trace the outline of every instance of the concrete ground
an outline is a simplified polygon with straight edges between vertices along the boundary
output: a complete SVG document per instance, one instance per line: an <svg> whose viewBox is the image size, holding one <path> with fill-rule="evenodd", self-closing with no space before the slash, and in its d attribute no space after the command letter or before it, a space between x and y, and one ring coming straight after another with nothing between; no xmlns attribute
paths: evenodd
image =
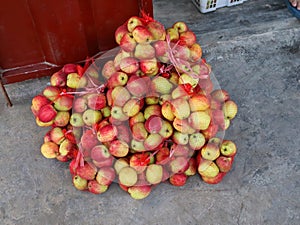
<svg viewBox="0 0 300 225"><path fill-rule="evenodd" d="M48 78L32 80L6 86L14 106L10 108L6 107L4 97L0 93L0 225L47 225L82 224L92 225L147 224L163 225L168 224L191 224L195 225L218 224L246 224L295 225L300 224L300 139L299 133L300 119L300 22L289 14L281 0L248 1L238 6L223 8L208 14L200 14L190 0L178 0L174 1L154 0L155 18L168 26L179 20L184 20L197 35L198 41L203 47L204 55L212 66L215 75L221 87L227 90L239 106L239 112L232 125L226 133L226 138L234 140L239 148L232 170L219 185L208 185L201 181L197 175L190 178L185 186L180 188L164 183L156 187L148 198L138 201L133 199L114 184L103 195L93 195L89 193L77 191L72 185L67 164L44 158L40 152L43 137L47 130L36 126L30 109L31 99L47 85Z"/></svg>

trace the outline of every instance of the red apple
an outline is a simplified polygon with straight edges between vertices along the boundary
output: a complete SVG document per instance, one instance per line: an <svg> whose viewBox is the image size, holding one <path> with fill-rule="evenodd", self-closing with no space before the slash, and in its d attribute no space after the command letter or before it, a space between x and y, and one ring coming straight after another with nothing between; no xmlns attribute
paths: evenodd
<svg viewBox="0 0 300 225"><path fill-rule="evenodd" d="M108 186L114 181L116 174L115 175L115 170L111 167L101 167L98 171L96 178L97 182L101 185Z"/></svg>
<svg viewBox="0 0 300 225"><path fill-rule="evenodd" d="M100 162L105 160L110 159L111 155L108 149L105 145L97 145L93 147L91 151L91 158L96 161Z"/></svg>
<svg viewBox="0 0 300 225"><path fill-rule="evenodd" d="M182 173L178 173L171 175L169 179L169 181L172 185L177 186L184 186L186 184L187 178L188 178L186 174Z"/></svg>

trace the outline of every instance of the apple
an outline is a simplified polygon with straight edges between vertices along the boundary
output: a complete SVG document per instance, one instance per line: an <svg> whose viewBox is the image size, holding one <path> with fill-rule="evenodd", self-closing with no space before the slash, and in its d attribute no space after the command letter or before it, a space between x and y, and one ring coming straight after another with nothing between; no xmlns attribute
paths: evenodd
<svg viewBox="0 0 300 225"><path fill-rule="evenodd" d="M202 55L202 50L201 46L197 43L195 43L189 48L190 50L190 58L192 62L195 62L201 59Z"/></svg>
<svg viewBox="0 0 300 225"><path fill-rule="evenodd" d="M111 75L107 82L107 87L109 88L113 88L117 86L123 86L127 83L128 79L128 75L124 72L115 72L115 73Z"/></svg>
<svg viewBox="0 0 300 225"><path fill-rule="evenodd" d="M188 143L191 149L196 150L200 150L204 145L206 141L204 135L202 133L198 132L197 132L195 133L194 133L189 136L189 140Z"/></svg>
<svg viewBox="0 0 300 225"><path fill-rule="evenodd" d="M63 127L67 126L69 124L70 118L70 113L67 111L58 111L55 118L54 118L53 122L54 126Z"/></svg>
<svg viewBox="0 0 300 225"><path fill-rule="evenodd" d="M120 184L124 185L125 186L130 187L136 184L138 180L138 176L136 170L134 168L130 167L125 167L120 170L118 175Z"/></svg>
<svg viewBox="0 0 300 225"><path fill-rule="evenodd" d="M116 176L115 170L111 167L101 167L98 171L96 176L96 180L100 185L109 186L114 180Z"/></svg>
<svg viewBox="0 0 300 225"><path fill-rule="evenodd" d="M102 72L102 76L107 79L109 79L111 75L115 73L116 71L114 64L114 61L113 60L109 60L103 65Z"/></svg>
<svg viewBox="0 0 300 225"><path fill-rule="evenodd" d="M157 116L161 117L162 116L161 111L161 106L159 105L148 105L150 106L146 106L144 110L144 117L146 120L151 116Z"/></svg>
<svg viewBox="0 0 300 225"><path fill-rule="evenodd" d="M178 85L178 86L174 88L171 94L171 95L173 99L184 98L188 99L189 98L189 94L188 94L186 89L185 89L184 85ZM178 81L179 83L179 79L178 77Z"/></svg>
<svg viewBox="0 0 300 225"><path fill-rule="evenodd" d="M211 93L213 89L213 84L211 80L212 79L207 78L209 79L201 79L199 80L199 84L201 88L205 93L207 95Z"/></svg>
<svg viewBox="0 0 300 225"><path fill-rule="evenodd" d="M149 151L154 150L160 146L162 144L163 140L162 136L160 134L156 133L150 133L147 137L144 142L144 145L145 149Z"/></svg>
<svg viewBox="0 0 300 225"><path fill-rule="evenodd" d="M57 144L58 145L60 145L65 138L65 135L62 129L63 128L58 127L54 127L49 131L48 136L49 134L49 141L51 141Z"/></svg>
<svg viewBox="0 0 300 225"><path fill-rule="evenodd" d="M59 97L61 93L61 89L60 87L52 86L48 86L46 87L45 87L42 93L44 96L52 102L53 101Z"/></svg>
<svg viewBox="0 0 300 225"><path fill-rule="evenodd" d="M187 170L189 166L188 159L186 157L182 156L177 156L179 157L176 157L172 160L170 161L169 166L171 172L175 174L178 173L183 173Z"/></svg>
<svg viewBox="0 0 300 225"><path fill-rule="evenodd" d="M186 174L182 173L177 173L172 175L171 175L169 179L169 181L172 185L177 186L184 186L186 183L188 176Z"/></svg>
<svg viewBox="0 0 300 225"><path fill-rule="evenodd" d="M131 97L130 93L129 92L126 87L121 86L117 86L112 90L111 95L113 106L123 106Z"/></svg>
<svg viewBox="0 0 300 225"><path fill-rule="evenodd" d="M173 144L170 151L173 152L173 156L178 157L176 156L181 156L190 157L193 153L194 152L190 150L187 145Z"/></svg>
<svg viewBox="0 0 300 225"><path fill-rule="evenodd" d="M117 127L111 124L109 124L104 126L99 129L98 129L97 133L97 137L100 142L103 143L112 141L117 138L118 132L118 131Z"/></svg>
<svg viewBox="0 0 300 225"><path fill-rule="evenodd" d="M209 139L213 137L217 134L218 130L218 125L214 123L211 122L208 127L207 129L201 131L203 135L204 135L206 139Z"/></svg>
<svg viewBox="0 0 300 225"><path fill-rule="evenodd" d="M97 140L97 135L93 130L87 129L88 130L84 131L80 139L80 143L83 148L89 150L90 150L99 143L98 138Z"/></svg>
<svg viewBox="0 0 300 225"><path fill-rule="evenodd" d="M162 119L162 124L161 128L158 133L165 139L167 139L171 137L173 133L173 127L170 122L163 120Z"/></svg>
<svg viewBox="0 0 300 225"><path fill-rule="evenodd" d="M172 137L172 141L173 139L174 143L182 145L184 145L188 144L189 140L189 135L185 133L182 133L178 131L174 131Z"/></svg>
<svg viewBox="0 0 300 225"><path fill-rule="evenodd" d="M77 73L69 73L67 76L67 84L66 82L67 87L69 87L75 89L85 87L87 83L87 81L86 77L82 77Z"/></svg>
<svg viewBox="0 0 300 225"><path fill-rule="evenodd" d="M226 90L222 89L216 89L218 90L214 90L211 94L211 97L218 102L223 103L226 101L228 101L230 99L230 95L229 94Z"/></svg>
<svg viewBox="0 0 300 225"><path fill-rule="evenodd" d="M78 71L78 69L76 64L71 64L71 63L69 64L65 64L62 69L62 72L66 74L73 73L79 72Z"/></svg>
<svg viewBox="0 0 300 225"><path fill-rule="evenodd" d="M162 181L163 175L163 167L160 165L156 164L152 164L148 166L146 170L146 180L151 184L158 184Z"/></svg>
<svg viewBox="0 0 300 225"><path fill-rule="evenodd" d="M237 151L237 148L234 142L230 140L223 140L220 148L220 151L223 156L228 156L228 157L232 156L236 156L235 155Z"/></svg>
<svg viewBox="0 0 300 225"><path fill-rule="evenodd" d="M207 144L203 146L201 150L201 154L203 159L211 160L212 161L216 159L220 156L220 151L218 146L212 143L207 143Z"/></svg>
<svg viewBox="0 0 300 225"><path fill-rule="evenodd" d="M190 158L189 161L189 165L188 169L183 173L188 176L192 176L196 174L197 172L197 166L196 159L194 158Z"/></svg>
<svg viewBox="0 0 300 225"><path fill-rule="evenodd" d="M153 91L163 95L171 93L173 87L172 83L168 81L169 80L165 78L160 76L157 76L153 78L151 84L151 88Z"/></svg>
<svg viewBox="0 0 300 225"><path fill-rule="evenodd" d="M169 27L166 31L167 35L168 36L170 41L173 42L177 42L179 39L179 33L177 29L172 27L170 29Z"/></svg>
<svg viewBox="0 0 300 225"><path fill-rule="evenodd" d="M106 103L106 98L104 94L100 93L99 94L97 93L92 93L87 96L87 104L90 109L96 110L100 110L105 107L107 102Z"/></svg>
<svg viewBox="0 0 300 225"><path fill-rule="evenodd" d="M225 130L225 124L224 115L223 111L219 109L214 109L216 110L212 110L212 118L213 122L217 124L222 130Z"/></svg>
<svg viewBox="0 0 300 225"><path fill-rule="evenodd" d="M175 52L174 57L176 57L178 59L185 61L190 61L190 50L187 46L177 45L175 48ZM184 71L188 71L186 70L188 69L184 70Z"/></svg>
<svg viewBox="0 0 300 225"><path fill-rule="evenodd" d="M156 59L157 58L151 58L149 59L142 59L140 62L140 68L142 72L148 76L155 76L159 71L158 63Z"/></svg>
<svg viewBox="0 0 300 225"><path fill-rule="evenodd" d="M149 43L152 39L153 41L153 37L152 34L147 28L147 27L139 25L140 26L136 26L132 32L133 37L137 43L142 44Z"/></svg>
<svg viewBox="0 0 300 225"><path fill-rule="evenodd" d="M164 165L168 163L171 159L170 155L170 151L168 147L164 147L160 148L158 152L155 155L155 163L157 164Z"/></svg>
<svg viewBox="0 0 300 225"><path fill-rule="evenodd" d="M127 143L121 140L115 140L111 142L109 148L109 152L110 152L112 156L119 157L124 157L128 154L129 150L129 147Z"/></svg>
<svg viewBox="0 0 300 225"><path fill-rule="evenodd" d="M136 44L137 43L133 40L134 44L133 42L131 48L134 48L129 52L122 49L117 53L113 61L114 61L114 66L116 71L120 71L121 70L120 67L121 60L124 58L131 57L133 56L133 52L131 51L134 51Z"/></svg>
<svg viewBox="0 0 300 225"><path fill-rule="evenodd" d="M145 120L143 112L139 111L141 112L139 112L134 116L130 118L129 119L129 126L131 127L136 123L143 122L141 123L145 122Z"/></svg>
<svg viewBox="0 0 300 225"><path fill-rule="evenodd" d="M144 152L142 153L135 153L131 156L129 161L130 167L134 168L138 174L142 173L146 169L150 162L150 155L148 153L144 153Z"/></svg>
<svg viewBox="0 0 300 225"><path fill-rule="evenodd" d="M123 113L128 117L132 117L139 113L141 108L142 108L142 101L140 99L136 98L132 98L130 99L124 104L123 109Z"/></svg>
<svg viewBox="0 0 300 225"><path fill-rule="evenodd" d="M162 105L161 108L161 112L164 118L170 121L173 121L175 117L175 116L172 109L172 105L169 101L165 101Z"/></svg>
<svg viewBox="0 0 300 225"><path fill-rule="evenodd" d="M54 107L50 104L48 104L43 106L42 106L39 111L37 117L39 120L40 121L44 123L48 123L54 120L57 114L57 112Z"/></svg>
<svg viewBox="0 0 300 225"><path fill-rule="evenodd" d="M238 108L235 102L231 100L229 100L225 102L222 107L222 110L224 114L225 118L229 119L229 120L233 119L236 115L238 110Z"/></svg>
<svg viewBox="0 0 300 225"><path fill-rule="evenodd" d="M60 145L59 147L59 151L60 155L65 156L69 154L76 148L74 144L68 139L64 139Z"/></svg>
<svg viewBox="0 0 300 225"><path fill-rule="evenodd" d="M216 159L216 163L219 168L220 171L223 172L229 172L232 166L233 160L235 158L231 157L221 156Z"/></svg>
<svg viewBox="0 0 300 225"><path fill-rule="evenodd" d="M182 119L184 120L176 118L175 118L173 122L173 126L175 129L176 130L182 133L188 134L192 134L196 132L196 131L189 123L187 119Z"/></svg>
<svg viewBox="0 0 300 225"><path fill-rule="evenodd" d="M140 77L136 75L131 75L128 81L126 86L128 90L133 96L140 97L145 96L148 92L148 88L147 79Z"/></svg>
<svg viewBox="0 0 300 225"><path fill-rule="evenodd" d="M32 101L31 110L34 115L37 116L39 111L42 106L46 105L51 103L49 99L46 96L42 95L38 95L36 96L32 99Z"/></svg>
<svg viewBox="0 0 300 225"><path fill-rule="evenodd" d="M94 194L101 194L107 191L108 187L107 185L103 185L99 184L96 180L90 180L87 185L88 191Z"/></svg>
<svg viewBox="0 0 300 225"><path fill-rule="evenodd" d="M51 141L47 142L46 142L42 144L40 149L42 154L45 158L50 158L48 159L55 158L59 155L59 146L55 143Z"/></svg>
<svg viewBox="0 0 300 225"><path fill-rule="evenodd" d="M174 23L172 27L176 29L179 33L181 33L185 32L189 30L187 24L185 22L181 21L178 21Z"/></svg>
<svg viewBox="0 0 300 225"><path fill-rule="evenodd" d="M165 28L164 27L160 22L153 20L154 21L149 21L146 26L146 27L152 35L154 41L155 40L165 40L166 34Z"/></svg>
<svg viewBox="0 0 300 225"><path fill-rule="evenodd" d="M140 60L151 59L153 59L155 56L155 50L153 46L152 48L152 45L148 43L149 44L137 44L134 51L134 57Z"/></svg>
<svg viewBox="0 0 300 225"><path fill-rule="evenodd" d="M87 99L83 97L78 97L74 99L73 104L73 112L81 113L85 111L86 110L88 106L87 105Z"/></svg>
<svg viewBox="0 0 300 225"><path fill-rule="evenodd" d="M159 99L158 95L154 94L156 95L152 95L152 96L150 95L145 97L145 103L148 105L152 105L159 104L160 97Z"/></svg>
<svg viewBox="0 0 300 225"><path fill-rule="evenodd" d="M167 52L168 46L166 41L162 40L157 40L159 41L155 41L152 45L153 46L155 50L155 54L157 57L162 56L164 56Z"/></svg>
<svg viewBox="0 0 300 225"><path fill-rule="evenodd" d="M67 74L61 71L58 71L51 75L50 80L50 82L51 86L64 87L66 86Z"/></svg>
<svg viewBox="0 0 300 225"><path fill-rule="evenodd" d="M179 39L179 43L180 45L184 45L190 47L194 44L196 43L196 36L193 31L188 30L186 31L185 31L181 33L180 32Z"/></svg>
<svg viewBox="0 0 300 225"><path fill-rule="evenodd" d="M205 111L196 111L191 113L188 119L188 121L191 126L192 127L197 130L205 130L209 127L211 120L211 118L209 114Z"/></svg>
<svg viewBox="0 0 300 225"><path fill-rule="evenodd" d="M48 122L41 122L37 116L35 120L37 125L41 127L45 127L52 126L54 122L54 120L52 120Z"/></svg>
<svg viewBox="0 0 300 225"><path fill-rule="evenodd" d="M151 192L151 186L149 185L142 185L140 186L133 186L129 187L127 191L133 199L140 200L145 198L148 197Z"/></svg>
<svg viewBox="0 0 300 225"><path fill-rule="evenodd" d="M139 68L139 63L137 59L133 57L124 57L126 58L122 58L120 62L120 68L124 73L131 74L137 72L137 71Z"/></svg>
<svg viewBox="0 0 300 225"><path fill-rule="evenodd" d="M190 108L192 112L199 111L203 111L207 110L210 106L210 103L208 99L205 95L201 94L196 94L192 96L191 96L188 100L190 107Z"/></svg>
<svg viewBox="0 0 300 225"><path fill-rule="evenodd" d="M179 119L185 119L189 117L190 115L190 108L189 104L187 100L183 98L178 98L171 101L172 109L174 116Z"/></svg>
<svg viewBox="0 0 300 225"><path fill-rule="evenodd" d="M144 126L146 130L150 133L157 133L161 130L162 126L162 123L163 121L161 117L153 115L154 116L151 116L146 120L145 125L146 126Z"/></svg>
<svg viewBox="0 0 300 225"><path fill-rule="evenodd" d="M101 144L102 145L97 145L92 148L91 151L91 158L94 160L99 162L104 161L111 158L111 155L107 147L106 146Z"/></svg>
<svg viewBox="0 0 300 225"><path fill-rule="evenodd" d="M102 117L102 115L100 111L91 109L87 109L82 115L82 118L84 122L87 126L92 126L100 121L101 121Z"/></svg>
<svg viewBox="0 0 300 225"><path fill-rule="evenodd" d="M133 139L131 141L131 145L130 143L132 150L133 150L137 152L142 152L146 151L144 144L144 141L140 141Z"/></svg>
<svg viewBox="0 0 300 225"><path fill-rule="evenodd" d="M169 102L173 99L172 98L171 94L162 94L164 95L160 95L159 100L159 104L162 105L163 105L164 102Z"/></svg>
<svg viewBox="0 0 300 225"><path fill-rule="evenodd" d="M124 24L120 26L115 30L115 40L118 45L119 45L122 38L126 33L128 33L127 25L125 24Z"/></svg>
<svg viewBox="0 0 300 225"><path fill-rule="evenodd" d="M72 113L70 117L70 124L75 127L81 127L85 125L83 124L85 124L83 120L82 115L81 113L75 113L77 112L73 113Z"/></svg>
<svg viewBox="0 0 300 225"><path fill-rule="evenodd" d="M53 102L54 104L54 108L58 111L70 111L68 110L72 109L73 105L73 96L69 95L62 95L58 96Z"/></svg>
<svg viewBox="0 0 300 225"><path fill-rule="evenodd" d="M102 114L104 118L106 118L110 117L111 113L111 107L107 106L105 106L105 107L100 110L100 111Z"/></svg>
<svg viewBox="0 0 300 225"><path fill-rule="evenodd" d="M88 180L94 180L94 177L95 179L97 173L97 169L92 163L86 162L85 162L83 166L78 166L76 170L76 174L82 178Z"/></svg>
<svg viewBox="0 0 300 225"><path fill-rule="evenodd" d="M95 64L91 64L86 70L84 73L84 76L86 76L88 81L88 85L86 86L90 85L90 81L95 82L95 83L99 81L99 69Z"/></svg>
<svg viewBox="0 0 300 225"><path fill-rule="evenodd" d="M114 162L114 158L115 157L111 156L108 158L100 161L92 160L92 162L97 168L108 167L112 167Z"/></svg>
<svg viewBox="0 0 300 225"><path fill-rule="evenodd" d="M128 116L124 114L123 109L121 107L117 106L113 106L111 109L111 118L112 118L118 121L124 121L128 120Z"/></svg>
<svg viewBox="0 0 300 225"><path fill-rule="evenodd" d="M187 73L182 73L180 77L179 76L178 84L185 85L189 84L190 85L194 88L197 86L199 79L200 78L195 78L190 75L186 74Z"/></svg>
<svg viewBox="0 0 300 225"><path fill-rule="evenodd" d="M129 165L128 159L126 158L118 158L114 163L114 167L116 174L119 174L120 170L125 167L128 167Z"/></svg>
<svg viewBox="0 0 300 225"><path fill-rule="evenodd" d="M129 144L131 139L130 130L128 126L129 125L123 124L121 124L117 126L118 134L118 140L121 140L127 143L128 144Z"/></svg>
<svg viewBox="0 0 300 225"><path fill-rule="evenodd" d="M127 27L127 29L130 33L131 32L135 29L135 27L142 25L143 25L143 23L141 19L142 18L140 18L136 16L133 16L129 18L126 23Z"/></svg>
<svg viewBox="0 0 300 225"><path fill-rule="evenodd" d="M217 165L212 161L211 160L201 159L197 170L200 175L205 177L212 178L218 175L219 173L219 169Z"/></svg>
<svg viewBox="0 0 300 225"><path fill-rule="evenodd" d="M211 177L201 176L202 180L206 183L211 184L217 184L222 181L223 177L227 174L223 172L219 172L215 177Z"/></svg>
<svg viewBox="0 0 300 225"><path fill-rule="evenodd" d="M133 138L138 141L143 141L147 138L148 134L148 132L145 127L145 124L142 122L136 122L138 123L134 123L132 127L131 126L132 136Z"/></svg>
<svg viewBox="0 0 300 225"><path fill-rule="evenodd" d="M133 52L135 50L137 43L134 38L132 34L133 33L127 33L125 34L124 34L120 41L120 46L122 49L123 50L127 52ZM116 65L115 66L116 68Z"/></svg>
<svg viewBox="0 0 300 225"><path fill-rule="evenodd" d="M85 179L84 179L77 175L75 175L72 180L73 180L73 184L76 189L81 190L82 190L82 191L87 189L88 185L88 181Z"/></svg>

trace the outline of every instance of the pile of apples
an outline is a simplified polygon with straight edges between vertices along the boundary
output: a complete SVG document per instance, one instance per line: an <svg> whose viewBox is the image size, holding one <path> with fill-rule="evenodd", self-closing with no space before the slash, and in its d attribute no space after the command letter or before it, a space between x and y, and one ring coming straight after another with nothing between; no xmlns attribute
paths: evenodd
<svg viewBox="0 0 300 225"><path fill-rule="evenodd" d="M237 149L235 144L230 140L223 140L224 133L237 113L238 107L226 91L217 87L212 80L211 68L202 57L202 50L196 39L195 35L184 22L177 22L166 30L161 23L145 15L141 17L133 16L116 30L115 39L119 47L94 60L88 60L84 66L69 63L51 76L49 85L38 95L33 98L31 109L39 126L51 127L44 137L44 142L41 147L41 153L47 158L55 158L60 161L68 162L75 188L98 194L105 192L114 181L135 199L142 199L148 196L154 186L167 181L174 186L183 186L191 175L199 174L203 181L210 184L219 183L231 168Z"/></svg>

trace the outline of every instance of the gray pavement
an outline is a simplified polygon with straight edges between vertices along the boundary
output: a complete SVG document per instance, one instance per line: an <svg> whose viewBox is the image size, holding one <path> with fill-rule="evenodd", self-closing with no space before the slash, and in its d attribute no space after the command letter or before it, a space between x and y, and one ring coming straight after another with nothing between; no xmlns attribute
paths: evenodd
<svg viewBox="0 0 300 225"><path fill-rule="evenodd" d="M215 12L205 15L198 12L190 1L174 1L154 0L155 18L168 26L178 20L184 20L197 35L198 40L204 51L204 55L212 66L215 75L221 87L227 90L239 106L239 112L232 125L226 133L226 138L234 140L239 148L232 170L219 185L210 185L203 183L197 175L190 178L185 186L178 188L165 183L158 185L147 199L138 201L133 199L115 184L111 185L108 191L101 195L94 195L76 190L72 185L67 164L44 158L39 151L47 128L37 127L30 109L31 99L47 85L48 78L32 80L6 86L14 106L10 108L6 107L4 97L0 94L0 224L11 225L44 225L85 224L89 225L138 224L155 224L159 225L170 224L246 224L295 225L300 224L300 134L300 22L290 15L281 0L248 1L238 6L219 9Z"/></svg>

